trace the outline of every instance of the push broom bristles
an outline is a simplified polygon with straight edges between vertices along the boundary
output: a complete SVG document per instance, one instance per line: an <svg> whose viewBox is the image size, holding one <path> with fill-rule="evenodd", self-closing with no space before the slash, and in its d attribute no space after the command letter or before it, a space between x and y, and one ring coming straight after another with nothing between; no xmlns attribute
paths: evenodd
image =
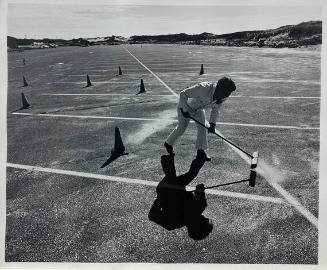
<svg viewBox="0 0 327 270"><path fill-rule="evenodd" d="M252 158L251 165L251 169L255 169L257 167L258 159L258 153L257 151L253 153Z"/></svg>

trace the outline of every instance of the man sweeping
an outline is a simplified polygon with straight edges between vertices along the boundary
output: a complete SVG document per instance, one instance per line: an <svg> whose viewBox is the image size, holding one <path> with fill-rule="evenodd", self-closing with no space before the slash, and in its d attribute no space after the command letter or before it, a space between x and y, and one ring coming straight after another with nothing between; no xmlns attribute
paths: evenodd
<svg viewBox="0 0 327 270"><path fill-rule="evenodd" d="M236 90L235 83L230 78L222 77L216 84L207 82L202 82L181 91L179 101L177 108L178 120L178 125L167 138L164 145L169 154L174 154L173 146L179 137L185 132L190 120L190 116L205 125L205 109L211 108L211 113L209 121L210 125L208 129L208 133L214 133L215 131L216 121L219 114L219 110L222 104L231 93ZM206 128L197 123L196 122L197 130L197 137L195 146L197 150L197 158L202 159L209 162L211 159L206 153L205 151L208 147Z"/></svg>

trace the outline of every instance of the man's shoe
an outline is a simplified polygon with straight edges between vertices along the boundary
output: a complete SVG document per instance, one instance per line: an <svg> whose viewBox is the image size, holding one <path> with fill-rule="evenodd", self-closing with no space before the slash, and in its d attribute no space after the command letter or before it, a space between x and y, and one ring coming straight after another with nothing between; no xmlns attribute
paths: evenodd
<svg viewBox="0 0 327 270"><path fill-rule="evenodd" d="M197 157L197 159L201 159L207 161L211 161L211 157L209 155L208 157L204 150L198 150L197 153L196 159Z"/></svg>
<svg viewBox="0 0 327 270"><path fill-rule="evenodd" d="M174 155L173 146L168 144L169 143L165 142L164 145L167 151L170 155Z"/></svg>

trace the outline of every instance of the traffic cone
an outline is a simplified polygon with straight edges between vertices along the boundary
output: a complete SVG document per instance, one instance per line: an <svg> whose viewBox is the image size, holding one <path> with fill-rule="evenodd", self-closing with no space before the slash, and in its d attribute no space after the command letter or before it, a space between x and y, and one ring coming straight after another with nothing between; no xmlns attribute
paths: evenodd
<svg viewBox="0 0 327 270"><path fill-rule="evenodd" d="M90 79L88 74L87 76L87 83L86 87L88 87L92 86L91 80Z"/></svg>
<svg viewBox="0 0 327 270"><path fill-rule="evenodd" d="M23 87L27 87L28 85L28 84L26 80L25 76L23 76Z"/></svg>
<svg viewBox="0 0 327 270"><path fill-rule="evenodd" d="M27 99L24 94L25 93L21 93L22 99L22 108L20 109L26 109L30 107L30 105Z"/></svg>
<svg viewBox="0 0 327 270"><path fill-rule="evenodd" d="M111 152L112 154L116 154L121 155L124 153L125 149L125 147L122 140L119 128L117 127L115 127L115 132L114 143L114 147Z"/></svg>
<svg viewBox="0 0 327 270"><path fill-rule="evenodd" d="M124 155L128 155L128 153L125 153L125 147L122 140L120 132L118 127L115 127L115 128L114 147L111 150L111 155L107 161L100 167L103 168L112 162L119 157Z"/></svg>
<svg viewBox="0 0 327 270"><path fill-rule="evenodd" d="M141 79L140 90L137 94L137 95L142 93L146 92L145 89L143 79Z"/></svg>
<svg viewBox="0 0 327 270"><path fill-rule="evenodd" d="M119 67L119 74L117 75L122 75L122 71L120 65Z"/></svg>
<svg viewBox="0 0 327 270"><path fill-rule="evenodd" d="M201 63L201 67L199 75L203 75L204 73L203 63L202 65Z"/></svg>

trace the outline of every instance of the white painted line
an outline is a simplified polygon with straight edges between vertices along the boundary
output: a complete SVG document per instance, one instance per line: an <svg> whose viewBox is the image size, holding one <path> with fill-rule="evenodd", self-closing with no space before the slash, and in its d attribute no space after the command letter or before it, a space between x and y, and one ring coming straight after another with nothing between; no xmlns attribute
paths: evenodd
<svg viewBox="0 0 327 270"><path fill-rule="evenodd" d="M171 66L181 66L185 67L187 64L187 66L191 66L200 67L203 62L197 62L199 63L193 62L186 62L182 63L182 62L177 63L173 62L174 63L166 62L163 65L162 61L150 62L152 61L146 61L148 65L161 66L165 65L167 68ZM87 66L91 68L106 67L111 67L116 68L115 66L113 67L113 65L103 64L99 63L99 65L95 64L89 65ZM117 69L119 65L122 67L135 66L135 63L131 63L130 61L123 64L117 64L117 65ZM205 63L204 66L205 67L216 66L220 64L218 63Z"/></svg>
<svg viewBox="0 0 327 270"><path fill-rule="evenodd" d="M57 114L45 113L47 114L33 113L14 112L11 114L17 115L34 116L55 117L79 118L86 119L112 119L123 120L144 121L154 121L159 119L157 118L147 118L125 117L120 117L100 116L78 115L67 115ZM310 130L318 130L321 128L317 127L308 127L288 126L268 125L246 124L237 123L221 122L217 122L217 125L237 126L254 127L266 128L287 129ZM179 121L175 119L171 119L171 123ZM167 118L162 118L162 120L167 120ZM191 123L195 123L192 120Z"/></svg>
<svg viewBox="0 0 327 270"><path fill-rule="evenodd" d="M56 94L44 93L41 95L50 96L136 96L136 94L101 94L90 94L84 93L70 94ZM167 94L163 95L155 94L146 94L146 97L167 97L171 98L174 96ZM144 98L144 95L143 96Z"/></svg>
<svg viewBox="0 0 327 270"><path fill-rule="evenodd" d="M124 46L122 47L139 63L154 76L158 79L157 80L161 82L174 96L178 97L179 95L177 94L164 82L153 72L146 66L135 56Z"/></svg>
<svg viewBox="0 0 327 270"><path fill-rule="evenodd" d="M237 71L235 72L229 72L225 74L279 74L283 72L275 71Z"/></svg>
<svg viewBox="0 0 327 270"><path fill-rule="evenodd" d="M140 82L138 81L129 81L125 82L109 81L92 81L92 84L136 84ZM86 84L86 81L64 81L60 82L50 82L46 84ZM148 82L147 84L149 84Z"/></svg>
<svg viewBox="0 0 327 270"><path fill-rule="evenodd" d="M83 69L82 68L83 72L87 73L88 71L91 72L104 72L111 71L113 70L105 69Z"/></svg>
<svg viewBox="0 0 327 270"><path fill-rule="evenodd" d="M305 217L306 217L309 222L317 228L318 228L318 218L316 217L309 211L294 197L284 189L277 183L270 181L268 181L271 186L275 188L284 198L285 200L291 204L295 208Z"/></svg>
<svg viewBox="0 0 327 270"><path fill-rule="evenodd" d="M79 77L86 77L86 74L68 74L70 75L66 75L70 77L76 77L74 76ZM109 76L106 74L87 74L91 77L100 76Z"/></svg>
<svg viewBox="0 0 327 270"><path fill-rule="evenodd" d="M137 179L106 175L89 173L58 169L40 167L38 166L23 165L21 164L7 163L7 167L12 168L42 172L47 173L53 173L57 174L88 178L116 182L131 184L135 184L147 186L157 187L159 182ZM208 194L244 199L280 204L285 204L286 202L282 199L279 198L248 194L244 193L231 192L222 190L213 189L209 189L205 191ZM168 188L176 189L180 189L180 187L173 185L167 185ZM190 191L196 188L193 186L187 186L186 190Z"/></svg>
<svg viewBox="0 0 327 270"><path fill-rule="evenodd" d="M295 126L277 125L271 125L247 124L238 123L222 122L217 122L217 124L222 125L239 126L252 127L269 128L286 129L290 129L307 130L320 130L320 128L318 127L313 127L307 126L309 127L303 126Z"/></svg>
<svg viewBox="0 0 327 270"><path fill-rule="evenodd" d="M229 96L232 98L245 98L272 99L320 99L320 97L291 97L293 96L285 97L266 96ZM120 96L118 95L127 96L136 96L132 94L84 94L86 93L74 94L69 93L55 94L45 93L41 95L54 96L80 96L78 95L85 96L106 96L115 95ZM154 94L150 96L162 96L170 97L173 95L158 95ZM315 103L314 103L312 104L317 104ZM147 96L149 95L148 93Z"/></svg>
<svg viewBox="0 0 327 270"><path fill-rule="evenodd" d="M265 99L320 99L320 97L301 96L249 96L243 95L245 96L230 96L230 98L248 98Z"/></svg>
<svg viewBox="0 0 327 270"><path fill-rule="evenodd" d="M88 75L91 77L89 78L96 77L111 77L110 81L111 80L118 80L116 79L122 80L120 79L125 78L132 79L137 78L137 80L138 80L147 76L152 76L152 74L148 74L148 72L145 73L147 74L138 73L126 74L125 75L123 71L123 75L113 74L90 74L73 74L67 75L65 76L76 77L86 77L86 75ZM51 74L54 75L56 74ZM63 75L62 73L61 75Z"/></svg>
<svg viewBox="0 0 327 270"><path fill-rule="evenodd" d="M44 114L38 113L40 114L27 113L13 112L12 114L16 115L33 116L37 116L52 117L71 118L90 119L109 119L124 120L143 121L153 121L157 119L146 118L142 118L124 117L119 117L101 116L97 116L79 115L71 115L53 114ZM172 120L172 122L176 122L176 120Z"/></svg>
<svg viewBox="0 0 327 270"><path fill-rule="evenodd" d="M183 68L182 68L175 66L165 66L167 67L161 66L157 66L153 67L153 66L150 68L157 70L175 70L173 71L183 73L184 70L200 70L200 65L198 66L193 66L195 67L189 66L183 66ZM214 67L207 67L208 70L215 69L216 71L216 68Z"/></svg>
<svg viewBox="0 0 327 270"><path fill-rule="evenodd" d="M139 69L140 68L138 64L134 62L131 64L117 64L117 66L107 65L88 65L87 68L83 68L83 70L86 69L98 69L102 68L114 70L118 70L119 69L119 65L122 69L130 70L138 68L136 69Z"/></svg>
<svg viewBox="0 0 327 270"><path fill-rule="evenodd" d="M93 68L95 69L91 68L87 68L83 69L80 69L81 72L86 72L84 73L93 72L116 72L116 69L107 69ZM141 66L140 68L134 69L122 69L123 74L125 72L129 72L140 71L142 70Z"/></svg>
<svg viewBox="0 0 327 270"><path fill-rule="evenodd" d="M297 80L284 80L266 79L258 79L254 78L252 79L248 79L238 78L237 80L243 83L287 83L309 85L320 85L320 82L315 81Z"/></svg>

